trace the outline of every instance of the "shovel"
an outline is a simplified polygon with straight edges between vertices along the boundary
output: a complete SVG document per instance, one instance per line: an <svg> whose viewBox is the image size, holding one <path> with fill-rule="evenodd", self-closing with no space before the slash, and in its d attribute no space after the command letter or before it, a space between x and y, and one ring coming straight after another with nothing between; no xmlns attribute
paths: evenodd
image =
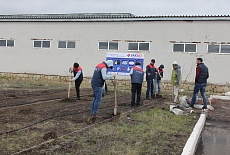
<svg viewBox="0 0 230 155"><path fill-rule="evenodd" d="M156 94L157 88L156 90L157 80L157 73L155 76L154 82L155 94L155 98L156 100L157 92ZM156 81L155 82L155 80L156 80Z"/></svg>
<svg viewBox="0 0 230 155"><path fill-rule="evenodd" d="M117 114L117 95L116 88L117 90L116 85L116 80L114 76L114 100L115 98L114 103L115 103L114 108L114 116L118 115Z"/></svg>
<svg viewBox="0 0 230 155"><path fill-rule="evenodd" d="M68 92L68 96L67 96L69 99L70 95L70 91L71 85L71 81L69 81ZM71 79L71 74L70 72L69 79Z"/></svg>

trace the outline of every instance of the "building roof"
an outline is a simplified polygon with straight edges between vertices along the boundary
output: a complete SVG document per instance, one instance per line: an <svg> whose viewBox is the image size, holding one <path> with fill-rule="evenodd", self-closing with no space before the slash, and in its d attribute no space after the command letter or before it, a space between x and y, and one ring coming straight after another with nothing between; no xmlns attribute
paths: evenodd
<svg viewBox="0 0 230 155"><path fill-rule="evenodd" d="M8 15L0 15L0 19L85 19L102 18L129 18L134 17L134 15L130 13L75 13L73 14L26 14Z"/></svg>
<svg viewBox="0 0 230 155"><path fill-rule="evenodd" d="M27 14L7 15L0 15L0 21L9 21L7 22L14 21L158 21L177 20L189 20L187 21L196 20L230 20L230 15L179 15L149 16L137 16L130 13L74 13L72 14Z"/></svg>

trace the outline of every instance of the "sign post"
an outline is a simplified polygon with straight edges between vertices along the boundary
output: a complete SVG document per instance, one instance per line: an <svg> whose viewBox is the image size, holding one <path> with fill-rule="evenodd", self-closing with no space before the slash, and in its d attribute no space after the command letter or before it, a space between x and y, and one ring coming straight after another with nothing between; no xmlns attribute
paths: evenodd
<svg viewBox="0 0 230 155"><path fill-rule="evenodd" d="M108 52L106 58L106 60L113 60L113 69L109 69L108 72L108 73L112 73L111 74L115 72L116 73L119 75L124 76L130 76L130 72L133 67L134 67L136 62L140 62L141 63L141 67L143 70L144 60L144 54L140 53L116 53ZM115 100L114 113L115 117L117 114L117 96L116 92L117 93L116 79L114 77L114 96Z"/></svg>

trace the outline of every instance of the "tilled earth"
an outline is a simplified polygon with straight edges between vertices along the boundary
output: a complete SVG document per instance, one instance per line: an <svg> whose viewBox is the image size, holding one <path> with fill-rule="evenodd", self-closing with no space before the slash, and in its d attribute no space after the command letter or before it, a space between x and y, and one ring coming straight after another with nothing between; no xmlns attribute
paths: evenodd
<svg viewBox="0 0 230 155"><path fill-rule="evenodd" d="M230 122L230 111L229 113L230 107L230 101L224 100L215 100L215 98L212 102L212 106L214 107L214 110L209 112L209 114L207 118L207 120L217 121L226 122Z"/></svg>
<svg viewBox="0 0 230 155"><path fill-rule="evenodd" d="M114 106L114 92L111 92L103 97L99 111L103 118L92 119L91 114L91 106L93 98L93 93L91 89L81 89L81 100L77 101L73 98L75 91L71 89L71 98L66 98L67 94L67 89L61 89L15 89L13 90L1 90L0 93L0 133L1 137L0 144L0 154L11 154L19 151L34 145L39 144L50 139L56 138L69 133L75 130L80 129L96 122L96 123L112 117ZM125 92L118 92L117 97L119 109L119 113L126 111L131 110L130 103L130 94ZM155 100L155 106L160 106L162 105ZM145 103L154 101L144 101Z"/></svg>

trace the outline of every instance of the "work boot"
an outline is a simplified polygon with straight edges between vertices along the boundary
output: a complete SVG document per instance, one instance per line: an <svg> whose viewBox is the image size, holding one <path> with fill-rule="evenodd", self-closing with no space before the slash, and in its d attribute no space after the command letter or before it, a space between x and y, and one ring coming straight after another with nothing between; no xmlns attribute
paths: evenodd
<svg viewBox="0 0 230 155"><path fill-rule="evenodd" d="M203 110L208 108L204 106L202 108Z"/></svg>
<svg viewBox="0 0 230 155"><path fill-rule="evenodd" d="M208 108L203 106L202 108L202 112L205 112L207 109Z"/></svg>
<svg viewBox="0 0 230 155"><path fill-rule="evenodd" d="M194 105L189 105L190 108L194 108Z"/></svg>
<svg viewBox="0 0 230 155"><path fill-rule="evenodd" d="M97 113L98 114L94 114L93 117L96 118L101 118L101 115Z"/></svg>

